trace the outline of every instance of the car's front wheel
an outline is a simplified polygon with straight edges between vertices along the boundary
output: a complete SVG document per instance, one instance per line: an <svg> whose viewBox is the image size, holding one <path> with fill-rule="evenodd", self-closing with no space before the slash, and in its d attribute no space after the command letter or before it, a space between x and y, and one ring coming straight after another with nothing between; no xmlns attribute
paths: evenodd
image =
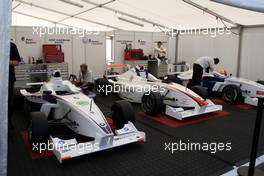
<svg viewBox="0 0 264 176"><path fill-rule="evenodd" d="M41 112L33 112L31 113L30 114L32 119L28 130L28 137L31 144L36 143L45 143L48 141L49 137L49 131L48 122L47 118L45 114Z"/></svg>
<svg viewBox="0 0 264 176"><path fill-rule="evenodd" d="M130 122L135 123L135 113L131 104L128 102L124 100L119 100L121 101L116 101L112 106L111 108L112 112L112 119L115 125L116 129L122 129L126 123L127 124L130 120Z"/></svg>
<svg viewBox="0 0 264 176"><path fill-rule="evenodd" d="M145 93L142 98L142 108L145 113L152 115L156 115L160 113L162 109L164 104L163 101L164 98L163 97L160 93L156 92L151 92L149 93Z"/></svg>
<svg viewBox="0 0 264 176"><path fill-rule="evenodd" d="M191 90L204 99L207 99L208 98L208 94L206 89L203 87L198 85L196 86L191 87Z"/></svg>

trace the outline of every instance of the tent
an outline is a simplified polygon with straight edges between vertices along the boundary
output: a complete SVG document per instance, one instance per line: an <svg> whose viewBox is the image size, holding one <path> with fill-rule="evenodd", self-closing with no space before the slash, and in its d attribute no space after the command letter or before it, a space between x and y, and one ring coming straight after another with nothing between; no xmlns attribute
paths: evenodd
<svg viewBox="0 0 264 176"><path fill-rule="evenodd" d="M164 1L142 0L74 0L59 0L53 1L31 0L13 0L13 25L32 26L51 26L55 25L71 26L80 28L84 28L88 30L103 31L108 31L118 29L124 30L145 31L159 31L165 28L181 29L185 29L227 27L233 27L237 25L259 25L264 23L264 14L261 13L229 6L207 0L168 0Z"/></svg>
<svg viewBox="0 0 264 176"><path fill-rule="evenodd" d="M10 22L11 18L10 14L12 9L12 26L59 26L83 28L92 31L106 31L121 30L155 32L159 32L163 30L174 29L194 29L231 27L244 26L258 26L264 24L264 13L243 9L207 0L166 0L162 1L152 0L45 0L13 0L11 9L11 0L1 0L0 3L0 59L0 79L2 83L0 87L0 101L1 99L0 114L0 176L5 175L7 142L6 140L7 130L7 88L8 62Z"/></svg>

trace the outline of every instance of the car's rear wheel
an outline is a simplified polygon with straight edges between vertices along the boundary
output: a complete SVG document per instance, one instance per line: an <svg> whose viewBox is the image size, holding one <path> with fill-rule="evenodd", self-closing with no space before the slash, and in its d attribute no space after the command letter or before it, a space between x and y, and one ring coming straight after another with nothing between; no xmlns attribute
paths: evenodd
<svg viewBox="0 0 264 176"><path fill-rule="evenodd" d="M122 129L126 123L127 124L130 120L130 122L135 123L135 113L131 104L128 102L124 100L119 100L121 101L116 101L112 106L111 108L112 112L112 118L115 125L116 129Z"/></svg>
<svg viewBox="0 0 264 176"><path fill-rule="evenodd" d="M191 87L191 90L204 99L207 99L208 98L208 94L206 89L203 87L198 85L196 86Z"/></svg>
<svg viewBox="0 0 264 176"><path fill-rule="evenodd" d="M229 103L233 103L241 100L242 98L242 92L239 86L235 85L229 85L225 86L222 92L222 97L225 101Z"/></svg>
<svg viewBox="0 0 264 176"><path fill-rule="evenodd" d="M49 131L48 122L47 118L45 114L41 112L33 112L31 113L30 114L32 119L28 130L28 137L31 144L36 143L45 143L48 141L49 137Z"/></svg>
<svg viewBox="0 0 264 176"><path fill-rule="evenodd" d="M264 81L263 80L259 80L256 82L262 85L264 85Z"/></svg>
<svg viewBox="0 0 264 176"><path fill-rule="evenodd" d="M167 75L167 79L175 83L183 85L181 84L183 83L182 80L177 77L177 75Z"/></svg>
<svg viewBox="0 0 264 176"><path fill-rule="evenodd" d="M142 108L145 113L152 115L156 115L160 113L162 109L164 104L163 101L163 96L161 96L161 94L157 92L151 92L149 93L145 93L142 98Z"/></svg>

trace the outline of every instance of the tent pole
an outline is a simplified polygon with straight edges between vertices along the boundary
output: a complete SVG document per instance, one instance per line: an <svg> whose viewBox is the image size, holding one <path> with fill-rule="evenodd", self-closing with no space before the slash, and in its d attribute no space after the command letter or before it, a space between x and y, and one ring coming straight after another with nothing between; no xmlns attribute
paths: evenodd
<svg viewBox="0 0 264 176"><path fill-rule="evenodd" d="M203 11L209 14L221 19L226 22L236 26L240 26L240 24L236 23L229 19L211 10L196 3L190 0L181 0L184 2L190 5Z"/></svg>
<svg viewBox="0 0 264 176"><path fill-rule="evenodd" d="M31 3L21 0L14 0L23 4L24 4L34 7L39 8L43 10L49 11L55 13L63 15L70 17L73 15L62 12L52 9L41 6ZM98 22L90 20L84 18L78 17L74 16L76 17L72 17L77 19L80 20L85 21L91 23L103 26L114 29L119 30L123 30L119 28L114 26L105 24Z"/></svg>
<svg viewBox="0 0 264 176"><path fill-rule="evenodd" d="M115 9L110 7L105 6L101 6L101 8L103 8L107 10L111 11L115 13L123 15L137 20L151 24L154 26L158 26L164 28L171 29L166 26L152 21L151 21L144 18L141 18L137 16L131 14L118 10ZM100 6L100 4L93 2L89 0L82 0L82 1L92 5L99 6Z"/></svg>
<svg viewBox="0 0 264 176"><path fill-rule="evenodd" d="M179 39L179 35L180 37L179 33L178 31L175 37L176 43L175 56L175 62L176 64L179 60L178 55L178 51Z"/></svg>
<svg viewBox="0 0 264 176"><path fill-rule="evenodd" d="M78 15L88 12L101 7L116 1L117 0L111 0L109 1L108 1L102 4L100 4L96 6L91 8L84 11L79 12L73 15L67 17L57 22L61 22L68 19L76 17Z"/></svg>
<svg viewBox="0 0 264 176"><path fill-rule="evenodd" d="M8 142L8 84L9 66L10 44L10 28L11 24L12 6L12 1L8 0L2 0L0 3L0 44L1 42L0 49L0 78L1 82L0 89L0 140L0 176L6 176L7 174L7 164Z"/></svg>
<svg viewBox="0 0 264 176"><path fill-rule="evenodd" d="M237 69L236 76L238 77L240 76L241 66L241 61L242 45L243 37L244 27L242 26L240 26L238 30L239 30L238 34L239 32L238 48L237 63Z"/></svg>
<svg viewBox="0 0 264 176"><path fill-rule="evenodd" d="M45 18L42 18L31 15L16 11L14 11L12 12L18 14L33 18L40 20L46 21L52 23L54 23L54 25L58 24L63 25L69 27L75 27L73 26L68 25L61 23L56 23L55 21L49 20Z"/></svg>

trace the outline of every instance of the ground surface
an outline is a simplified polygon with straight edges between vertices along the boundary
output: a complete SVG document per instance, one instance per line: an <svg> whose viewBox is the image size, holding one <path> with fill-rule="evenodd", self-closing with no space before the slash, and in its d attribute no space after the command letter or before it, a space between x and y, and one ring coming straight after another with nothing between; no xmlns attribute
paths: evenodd
<svg viewBox="0 0 264 176"><path fill-rule="evenodd" d="M93 154L70 160L60 164L54 156L33 160L21 136L21 132L25 130L27 126L26 117L23 111L22 104L18 104L14 116L14 123L15 129L12 133L9 143L8 164L8 176L61 176L79 176L86 175L93 176L106 176L110 175L121 176L161 175L172 176L200 176L219 175L231 170L233 166L239 166L248 161L250 152L255 115L255 109L244 109L236 106L224 104L224 111L228 112L228 115L197 123L176 128L172 128L153 120L137 115L137 121L136 125L138 129L146 132L147 138L147 142L129 145ZM202 151L179 151L172 154L164 150L165 143L181 141L202 142L231 142L232 146L232 150L213 153ZM97 97L96 102L103 112L109 111L112 103L120 98L113 95L106 97ZM262 132L259 150L260 155L264 152L264 129ZM136 113L141 111L140 106L133 104ZM262 164L260 167L264 168Z"/></svg>

